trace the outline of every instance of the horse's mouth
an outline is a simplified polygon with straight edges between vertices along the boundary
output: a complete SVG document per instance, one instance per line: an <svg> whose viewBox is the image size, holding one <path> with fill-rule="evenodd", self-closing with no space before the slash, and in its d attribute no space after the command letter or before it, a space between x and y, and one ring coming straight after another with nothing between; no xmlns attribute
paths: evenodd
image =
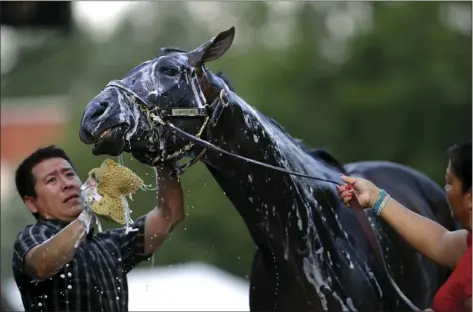
<svg viewBox="0 0 473 312"><path fill-rule="evenodd" d="M100 155L107 154L111 156L116 156L120 155L123 151L125 144L125 136L127 128L123 125L119 125L106 129L103 131L95 142L92 148L92 153L95 155Z"/></svg>

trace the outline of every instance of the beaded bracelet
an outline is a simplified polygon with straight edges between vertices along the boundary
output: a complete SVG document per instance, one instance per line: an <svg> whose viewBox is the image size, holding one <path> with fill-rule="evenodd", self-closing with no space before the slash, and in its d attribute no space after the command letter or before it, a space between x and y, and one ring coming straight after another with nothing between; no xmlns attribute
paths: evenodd
<svg viewBox="0 0 473 312"><path fill-rule="evenodd" d="M377 197L374 207L373 207L377 215L379 216L387 201L389 200L390 196L385 190L381 189Z"/></svg>
<svg viewBox="0 0 473 312"><path fill-rule="evenodd" d="M382 200L382 198L386 193L382 188L378 193L377 197L375 201L375 205L374 203L373 208L375 208L377 203L378 205Z"/></svg>

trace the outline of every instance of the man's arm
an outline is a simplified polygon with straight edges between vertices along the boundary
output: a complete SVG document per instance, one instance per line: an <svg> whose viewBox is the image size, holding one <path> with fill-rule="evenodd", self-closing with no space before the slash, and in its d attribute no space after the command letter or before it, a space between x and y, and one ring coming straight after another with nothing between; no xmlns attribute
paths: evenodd
<svg viewBox="0 0 473 312"><path fill-rule="evenodd" d="M49 238L44 234L44 228L39 228L34 226L29 228L28 231L22 233L15 245L15 251L17 255L22 263L22 268L23 272L35 279L42 280L49 278L55 274L74 257L77 247L87 232L87 228L86 223L82 220L77 219L63 229L55 235ZM84 211L80 217L84 219Z"/></svg>
<svg viewBox="0 0 473 312"><path fill-rule="evenodd" d="M121 261L124 265L124 269L128 272L139 263L149 258L162 244L175 225L182 221L185 217L182 188L178 178L170 176L171 169L160 165L157 169L157 207L145 215L135 220L131 226L133 230L127 233L122 229L114 229L109 232L119 244L121 255Z"/></svg>
<svg viewBox="0 0 473 312"><path fill-rule="evenodd" d="M158 206L147 214L145 223L144 250L145 254L152 254L161 246L167 236L172 230L176 224L180 223L185 217L182 186L179 181L178 177L171 176L171 170L167 167L159 166L157 176L157 200Z"/></svg>

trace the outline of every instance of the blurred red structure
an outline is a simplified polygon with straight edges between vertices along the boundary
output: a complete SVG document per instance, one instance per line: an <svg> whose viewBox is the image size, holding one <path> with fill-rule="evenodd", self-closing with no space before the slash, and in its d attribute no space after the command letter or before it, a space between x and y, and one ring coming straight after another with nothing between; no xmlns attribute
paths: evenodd
<svg viewBox="0 0 473 312"><path fill-rule="evenodd" d="M68 113L64 103L58 103L59 99L42 99L46 104L38 105L38 100L34 99L30 101L36 105L15 105L19 103L10 103L6 106L2 100L1 115L1 162L11 165L15 165L35 149L39 147L55 143L61 139L69 119ZM23 102L26 100L13 100L10 102L19 101Z"/></svg>

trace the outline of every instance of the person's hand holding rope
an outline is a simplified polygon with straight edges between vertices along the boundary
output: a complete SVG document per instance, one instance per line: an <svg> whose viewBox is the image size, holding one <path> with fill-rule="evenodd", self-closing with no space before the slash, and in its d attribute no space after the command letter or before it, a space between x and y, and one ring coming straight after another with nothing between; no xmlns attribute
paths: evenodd
<svg viewBox="0 0 473 312"><path fill-rule="evenodd" d="M345 176L342 175L341 179L347 184L341 186L337 186L337 189L341 198L346 205L348 206L354 195L355 195L359 203L363 209L373 207L381 191L378 187L371 182L365 179Z"/></svg>

